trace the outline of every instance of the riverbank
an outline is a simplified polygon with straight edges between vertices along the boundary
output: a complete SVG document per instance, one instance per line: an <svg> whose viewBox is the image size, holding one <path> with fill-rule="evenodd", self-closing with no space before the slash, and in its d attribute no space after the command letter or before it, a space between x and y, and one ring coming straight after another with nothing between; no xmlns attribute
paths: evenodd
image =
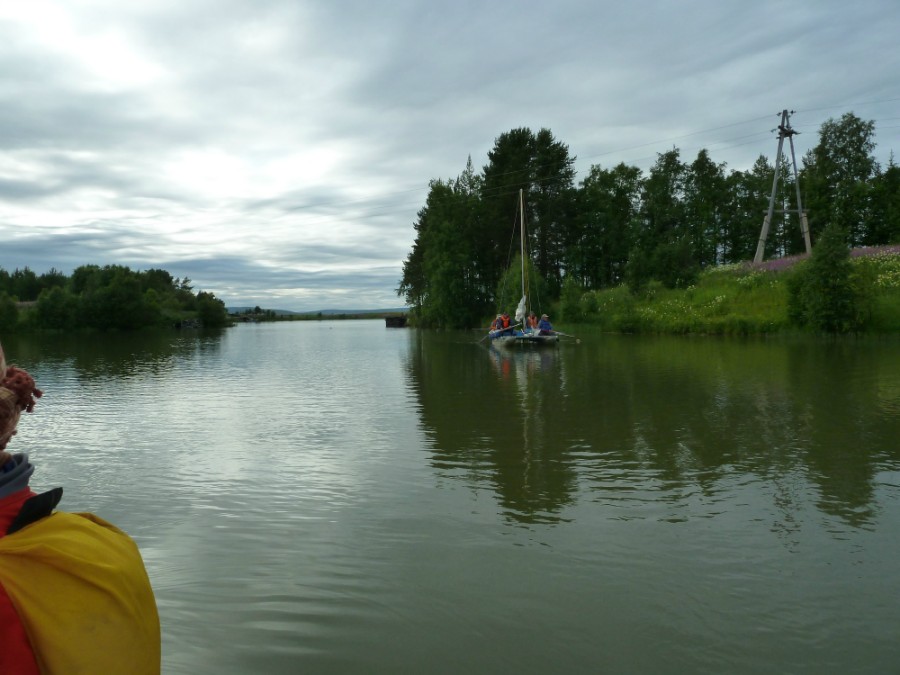
<svg viewBox="0 0 900 675"><path fill-rule="evenodd" d="M684 289L669 289L654 281L636 293L623 286L584 293L579 298L562 299L560 310L561 322L593 324L611 332L685 334L764 334L799 331L788 318L788 283L803 257L769 261L756 265L745 263L715 267L702 272L694 284ZM863 332L877 334L900 334L900 245L854 250L851 256L852 280L856 298L856 309Z"/></svg>

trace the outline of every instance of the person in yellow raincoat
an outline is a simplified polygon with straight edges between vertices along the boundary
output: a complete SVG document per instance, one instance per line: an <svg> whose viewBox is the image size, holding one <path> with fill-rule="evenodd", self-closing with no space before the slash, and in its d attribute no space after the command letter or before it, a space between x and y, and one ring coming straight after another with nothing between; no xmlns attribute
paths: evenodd
<svg viewBox="0 0 900 675"><path fill-rule="evenodd" d="M95 515L54 511L62 496L62 487L36 495L28 485L34 469L26 454L11 454L5 450L16 430L21 411L31 412L42 393L28 373L16 367L8 367L0 345L0 672L4 675L159 675L161 667L160 625L154 596L139 550L129 536Z"/></svg>

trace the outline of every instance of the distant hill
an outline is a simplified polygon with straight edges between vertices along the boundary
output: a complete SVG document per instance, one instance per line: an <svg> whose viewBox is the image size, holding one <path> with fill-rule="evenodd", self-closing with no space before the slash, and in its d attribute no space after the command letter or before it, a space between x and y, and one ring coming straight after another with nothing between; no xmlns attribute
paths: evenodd
<svg viewBox="0 0 900 675"><path fill-rule="evenodd" d="M323 315L344 314L374 314L397 313L407 313L409 308L389 308L387 309L365 309L361 310L351 309L328 309L320 310L317 312L308 312L308 314L317 314L321 312Z"/></svg>
<svg viewBox="0 0 900 675"><path fill-rule="evenodd" d="M335 315L387 314L404 314L408 312L408 308L368 309L326 309L310 311L297 311L265 308L261 307L262 311L271 311L277 315L316 315L320 314L324 316ZM253 310L255 306L226 307L228 314L237 314Z"/></svg>

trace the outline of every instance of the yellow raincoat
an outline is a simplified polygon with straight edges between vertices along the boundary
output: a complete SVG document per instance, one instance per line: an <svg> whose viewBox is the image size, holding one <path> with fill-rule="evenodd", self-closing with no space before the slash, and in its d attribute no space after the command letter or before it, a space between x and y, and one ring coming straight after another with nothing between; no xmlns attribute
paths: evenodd
<svg viewBox="0 0 900 675"><path fill-rule="evenodd" d="M48 675L159 675L161 666L159 618L151 586L138 549L129 536L111 524L92 514L56 512L0 539L0 580L21 619L41 672Z"/></svg>

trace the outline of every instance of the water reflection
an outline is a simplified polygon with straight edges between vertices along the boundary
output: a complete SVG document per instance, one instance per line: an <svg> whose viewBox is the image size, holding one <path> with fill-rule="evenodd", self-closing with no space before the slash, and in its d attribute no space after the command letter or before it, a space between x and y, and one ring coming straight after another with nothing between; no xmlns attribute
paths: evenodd
<svg viewBox="0 0 900 675"><path fill-rule="evenodd" d="M571 463L559 461L560 448L552 429L553 407L566 390L563 368L554 350L502 352L492 348L451 339L446 336L422 334L413 342L409 364L411 385L419 397L423 425L431 442L433 465L440 475L462 479L478 489L488 486L494 491L506 517L525 523L559 521L562 507L572 502L576 477Z"/></svg>
<svg viewBox="0 0 900 675"><path fill-rule="evenodd" d="M811 506L853 528L871 527L879 515L876 494L882 472L896 470L900 462L896 439L900 436L900 345L889 343L645 338L595 335L581 344L540 351L504 351L472 345L456 336L420 334L414 342L408 367L412 386L419 399L423 426L431 440L432 462L441 475L464 481L476 489L491 488L506 516L522 523L566 521L571 507L586 499L600 504L620 518L677 520L713 516L753 483L755 497L767 500L772 529L790 535L800 511Z"/></svg>
<svg viewBox="0 0 900 675"><path fill-rule="evenodd" d="M508 401L509 411L500 415L509 421L508 427L495 438L495 456L497 464L493 482L500 497L500 503L508 517L526 523L564 520L559 514L564 506L572 502L576 476L571 463L559 461L560 448L555 448L552 430L547 423L554 400L565 396L566 388L564 372L556 347L509 350L492 347L485 348L497 378L496 383L506 395L497 398Z"/></svg>
<svg viewBox="0 0 900 675"><path fill-rule="evenodd" d="M28 335L14 335L4 338L5 349L18 364L40 364L44 370L50 372L65 368L70 369L81 379L85 381L101 378L122 378L151 376L173 368L180 362L198 355L214 356L220 352L223 330L173 332L168 330L121 334L109 333L39 333Z"/></svg>
<svg viewBox="0 0 900 675"><path fill-rule="evenodd" d="M164 629L164 673L597 672L859 672L890 672L896 661L897 577L900 464L900 344L611 337L579 330L582 342L535 353L494 353L466 334L386 330L380 322L299 322L237 326L217 340L185 335L108 338L42 337L8 349L49 390L15 442L38 462L40 487L65 486L64 507L103 514L137 539L157 594Z"/></svg>

